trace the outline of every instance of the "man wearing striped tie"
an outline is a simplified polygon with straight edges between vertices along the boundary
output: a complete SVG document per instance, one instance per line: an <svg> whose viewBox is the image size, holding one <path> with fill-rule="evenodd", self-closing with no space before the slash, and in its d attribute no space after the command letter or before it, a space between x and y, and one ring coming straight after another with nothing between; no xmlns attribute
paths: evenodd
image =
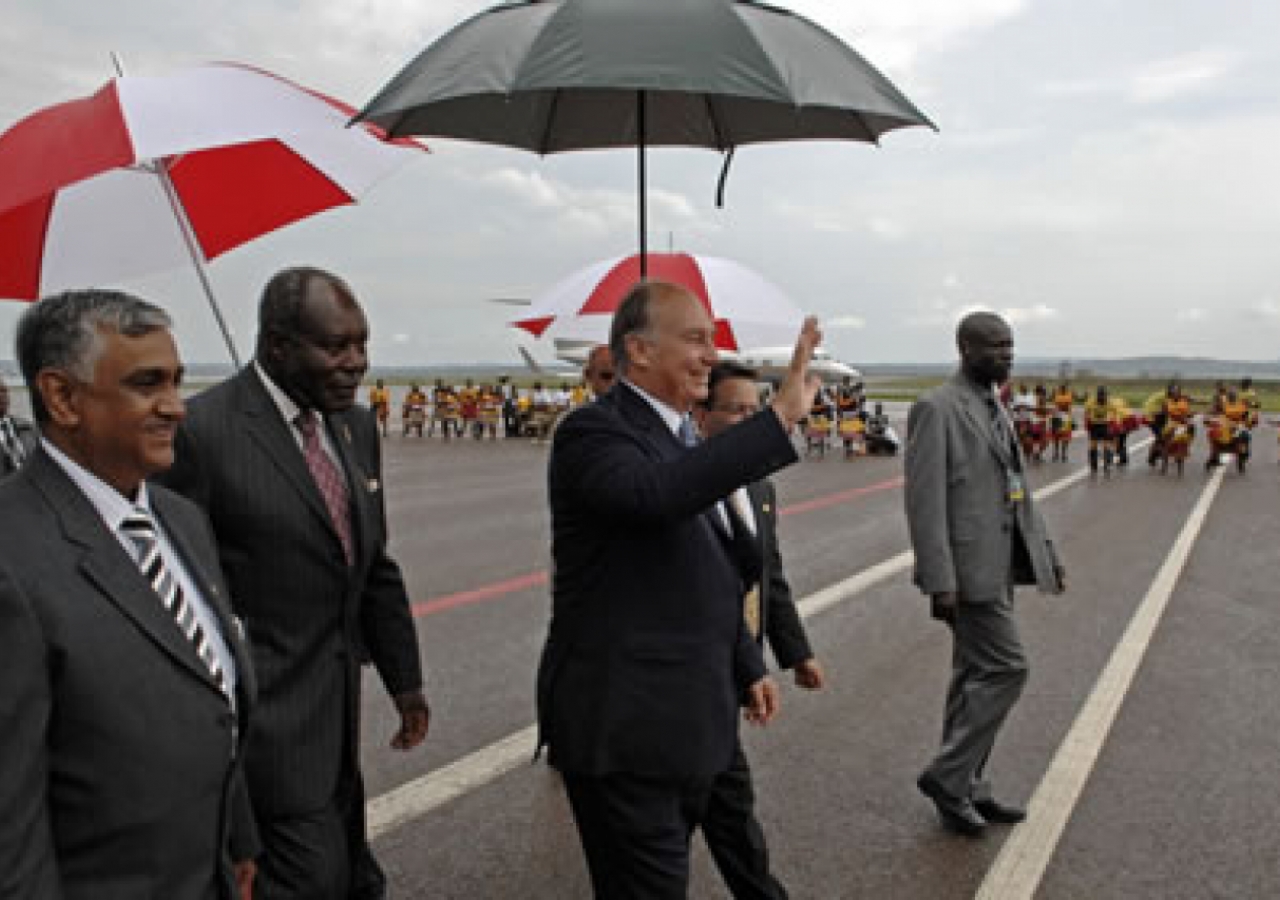
<svg viewBox="0 0 1280 900"><path fill-rule="evenodd" d="M185 412L179 389L182 373L167 313L123 292L95 291L67 292L32 305L18 324L17 353L43 438L20 472L0 485L0 733L0 885L5 896L105 900L145 897L204 900L249 896L253 872L249 865L233 871L223 861L253 857L253 838L227 824L251 822L239 763L254 686L246 645L228 604L209 525L195 505L145 479L171 465L174 433Z"/></svg>
<svg viewBox="0 0 1280 900"><path fill-rule="evenodd" d="M38 439L37 432L31 423L13 416L10 411L10 397L7 385L0 379L0 479L17 471L34 450Z"/></svg>

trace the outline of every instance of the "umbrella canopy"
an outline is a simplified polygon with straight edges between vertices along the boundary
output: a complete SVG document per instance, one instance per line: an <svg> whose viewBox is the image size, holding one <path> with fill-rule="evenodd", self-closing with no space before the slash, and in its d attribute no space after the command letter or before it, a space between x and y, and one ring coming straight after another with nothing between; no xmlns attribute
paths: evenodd
<svg viewBox="0 0 1280 900"><path fill-rule="evenodd" d="M804 319L803 313L782 291L755 272L732 260L680 253L649 254L649 276L685 286L702 301L716 323L716 346L722 350L735 351L793 340ZM613 314L632 287L640 280L640 264L638 255L600 261L573 273L536 298L522 317L510 324L540 338L607 343Z"/></svg>
<svg viewBox="0 0 1280 900"><path fill-rule="evenodd" d="M89 97L41 109L0 134L0 297L29 301L59 289L105 284L195 263L203 278L202 264L264 234L334 206L346 204L426 148L412 141L385 142L377 127L346 128L352 107L260 70L233 64L194 67L162 77L120 77Z"/></svg>
<svg viewBox="0 0 1280 900"><path fill-rule="evenodd" d="M542 154L579 149L639 146L642 262L644 253L644 149L647 145L707 147L725 152L750 143L803 139L837 139L876 142L881 134L896 128L932 124L902 93L851 48L817 25L789 11L749 0L512 0L466 20L422 52L368 103L357 119L377 123L393 135L414 134L458 138L522 148Z"/></svg>

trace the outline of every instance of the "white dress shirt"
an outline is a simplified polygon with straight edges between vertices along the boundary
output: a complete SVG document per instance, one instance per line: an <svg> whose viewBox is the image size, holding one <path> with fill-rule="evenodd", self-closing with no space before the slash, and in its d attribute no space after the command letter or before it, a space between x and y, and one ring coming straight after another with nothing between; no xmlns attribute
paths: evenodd
<svg viewBox="0 0 1280 900"><path fill-rule="evenodd" d="M300 429L296 426L296 420L302 409L278 386L255 360L252 364L256 373L280 414L300 451L305 454L304 439ZM324 415L316 410L318 430L324 451L334 463L340 473L345 473L345 469L329 434Z"/></svg>
<svg viewBox="0 0 1280 900"><path fill-rule="evenodd" d="M94 507L109 531L114 535L131 559L136 559L137 547L120 526L133 513L135 506L146 510L155 524L159 551L167 569L177 582L195 615L224 674L227 694L233 705L236 694L237 674L234 658L225 639L218 619L172 543L161 519L150 506L147 482L140 483L137 500L131 501L114 488L68 457L49 441L42 438L41 444L46 453L58 464ZM156 604L162 603L157 595Z"/></svg>

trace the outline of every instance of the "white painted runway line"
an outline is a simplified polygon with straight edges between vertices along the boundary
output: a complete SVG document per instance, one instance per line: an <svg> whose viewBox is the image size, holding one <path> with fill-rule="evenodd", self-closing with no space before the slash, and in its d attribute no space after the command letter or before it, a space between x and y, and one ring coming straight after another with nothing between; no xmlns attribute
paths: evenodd
<svg viewBox="0 0 1280 900"><path fill-rule="evenodd" d="M369 836L373 839L495 780L522 763L531 762L536 739L536 726L531 725L464 757L370 800L366 808Z"/></svg>
<svg viewBox="0 0 1280 900"><path fill-rule="evenodd" d="M531 725L438 769L431 771L368 801L366 816L370 838L375 839L414 819L424 816L447 803L484 786L532 759L536 737L536 727ZM850 577L797 601L801 617L808 618L854 597L881 582L911 567L914 557L909 550L889 558ZM1036 501L1045 499L1088 476L1088 469L1081 469L1034 492ZM1130 449L1136 452L1150 442L1145 441Z"/></svg>
<svg viewBox="0 0 1280 900"><path fill-rule="evenodd" d="M1225 465L1211 476L1190 516L1049 767L1029 805L1027 821L1012 831L975 895L975 900L1030 900L1035 893L1134 678L1205 521L1224 476Z"/></svg>

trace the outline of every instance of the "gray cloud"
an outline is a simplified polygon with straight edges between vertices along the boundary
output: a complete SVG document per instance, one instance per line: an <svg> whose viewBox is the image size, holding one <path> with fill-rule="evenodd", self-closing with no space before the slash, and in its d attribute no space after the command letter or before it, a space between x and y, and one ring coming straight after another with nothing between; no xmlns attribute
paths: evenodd
<svg viewBox="0 0 1280 900"><path fill-rule="evenodd" d="M1156 0L1054 4L1024 0L795 1L790 4L846 39L900 85L942 128L891 133L880 147L832 143L750 147L737 154L723 211L712 202L720 158L706 151L658 150L650 155L650 244L738 259L766 276L806 308L832 319L827 348L854 361L949 359L954 315L976 305L1007 311L1016 321L1021 354L1066 356L1189 353L1274 359L1280 276L1272 261L1280 223L1280 171L1263 151L1280 141L1274 94L1280 71L1269 37L1280 30L1280 8L1251 0L1230 16L1215 4L1169 4ZM252 338L254 301L263 282L279 266L307 260L347 275L371 311L375 363L516 359L521 336L504 325L519 312L486 298L534 295L590 261L631 252L635 246L635 155L625 150L538 157L514 151L440 141L429 155L378 187L359 206L325 213L231 253L211 266L213 280L245 351ZM154 73L211 58L251 62L359 105L436 35L489 3L454 0L322 0L314 2L219 0L179 6L159 0L9 0L0 37L0 128L43 105L88 93L110 74L108 51L118 50L134 73ZM183 351L191 360L220 360L219 340L191 273L174 271L128 285L175 308ZM7 346L19 306L0 303L0 342Z"/></svg>

